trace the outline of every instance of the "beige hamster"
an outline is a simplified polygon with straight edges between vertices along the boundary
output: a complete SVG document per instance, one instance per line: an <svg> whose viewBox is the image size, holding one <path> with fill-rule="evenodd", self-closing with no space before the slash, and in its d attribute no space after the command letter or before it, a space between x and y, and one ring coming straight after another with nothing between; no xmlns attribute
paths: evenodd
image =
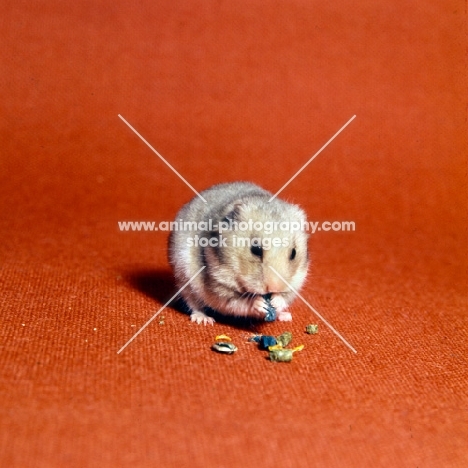
<svg viewBox="0 0 468 468"><path fill-rule="evenodd" d="M216 185L200 193L207 202L206 204L197 196L181 208L176 218L169 240L169 259L174 271L177 287L181 288L204 266L204 270L180 293L191 311L191 320L198 323L213 324L214 319L208 315L210 309L225 315L264 319L267 312L266 294L271 294L271 305L276 309L277 319L281 321L293 320L288 308L297 294L291 290L280 277L284 278L297 292L303 284L308 270L307 232L303 229L307 217L301 208L276 198L269 202L272 194L251 182L236 182ZM294 221L294 228L300 225L300 229L289 229ZM279 272L279 277L270 267Z"/></svg>

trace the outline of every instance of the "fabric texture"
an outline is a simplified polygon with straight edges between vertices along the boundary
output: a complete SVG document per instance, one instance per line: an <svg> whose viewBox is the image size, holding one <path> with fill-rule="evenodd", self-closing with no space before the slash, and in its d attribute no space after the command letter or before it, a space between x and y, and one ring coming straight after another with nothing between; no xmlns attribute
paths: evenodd
<svg viewBox="0 0 468 468"><path fill-rule="evenodd" d="M378 0L322 2L296 0L84 1L75 2L7 0L2 6L0 166L1 401L0 465L6 467L321 467L461 468L467 466L467 237L466 4L458 0L415 2ZM206 327L193 324L177 304L168 305L122 352L118 352L176 292L167 258L167 231L120 231L118 221L171 221L181 206L195 194L119 117L120 113L198 192L220 181L250 180L275 194L353 115L357 116L279 195L303 207L311 221L354 221L355 231L316 231L309 239L311 266L302 296L358 353L354 353L300 298L292 306L293 321L255 324L227 320ZM248 338L254 333L275 335L291 330L294 346L305 345L290 363L273 363ZM228 334L239 349L230 357L210 351L216 335ZM317 335L305 334L306 324L319 324Z"/></svg>

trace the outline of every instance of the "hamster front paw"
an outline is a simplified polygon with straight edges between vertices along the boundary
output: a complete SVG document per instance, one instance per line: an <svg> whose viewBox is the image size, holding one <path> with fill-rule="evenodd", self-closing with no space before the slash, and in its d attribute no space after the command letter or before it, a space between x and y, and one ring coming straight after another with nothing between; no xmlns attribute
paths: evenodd
<svg viewBox="0 0 468 468"><path fill-rule="evenodd" d="M202 324L202 322L205 326L209 324L213 325L215 321L212 317L207 316L204 312L198 311L193 311L190 316L190 318L192 322L196 322L198 324Z"/></svg>
<svg viewBox="0 0 468 468"><path fill-rule="evenodd" d="M261 296L257 296L253 302L251 307L251 311L253 315L259 315L263 318L267 313L268 309L268 305L264 298Z"/></svg>
<svg viewBox="0 0 468 468"><path fill-rule="evenodd" d="M276 313L276 319L279 321L292 321L292 317L291 313L287 311L288 305L283 297L279 294L274 294L270 301L271 306L275 307ZM269 305L263 296L256 297L251 306L251 314L259 316L263 319L267 315L268 311Z"/></svg>
<svg viewBox="0 0 468 468"><path fill-rule="evenodd" d="M276 294L276 293L272 295L271 300L271 305L275 308L277 312L282 312L287 310L288 306L287 302L281 294Z"/></svg>
<svg viewBox="0 0 468 468"><path fill-rule="evenodd" d="M279 294L273 294L271 301L272 306L276 308L277 314L276 320L281 321L292 321L292 316L290 312L288 312L288 305L283 295Z"/></svg>

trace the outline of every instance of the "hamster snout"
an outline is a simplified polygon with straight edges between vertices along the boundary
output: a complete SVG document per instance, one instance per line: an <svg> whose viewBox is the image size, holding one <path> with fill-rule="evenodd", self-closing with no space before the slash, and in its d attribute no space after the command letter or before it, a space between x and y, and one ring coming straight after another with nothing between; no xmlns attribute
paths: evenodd
<svg viewBox="0 0 468 468"><path fill-rule="evenodd" d="M271 193L249 182L235 182L216 185L200 193L207 203L196 197L182 207L175 219L184 229L171 232L169 243L169 259L174 271L177 287L182 287L203 267L202 272L180 293L191 311L191 320L200 323L214 323L213 318L206 314L211 309L226 315L250 317L264 319L268 306L263 296L271 294L271 305L276 309L278 320L292 320L291 314L287 310L306 278L308 265L307 234L304 229L306 218L303 209L275 198L270 203Z"/></svg>

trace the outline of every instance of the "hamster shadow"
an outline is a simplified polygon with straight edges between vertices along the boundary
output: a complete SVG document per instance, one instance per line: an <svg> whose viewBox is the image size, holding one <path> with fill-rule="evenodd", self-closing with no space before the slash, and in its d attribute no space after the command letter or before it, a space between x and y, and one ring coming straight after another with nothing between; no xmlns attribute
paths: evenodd
<svg viewBox="0 0 468 468"><path fill-rule="evenodd" d="M126 270L123 274L123 278L135 289L141 292L150 298L164 304L176 293L176 287L173 276L170 270L160 270L148 268L133 268ZM189 315L191 313L178 296L167 306L175 309L179 312Z"/></svg>
<svg viewBox="0 0 468 468"><path fill-rule="evenodd" d="M126 270L121 274L125 281L135 289L143 293L148 297L157 301L164 305L177 291L172 272L169 270L162 270L147 268L142 268L134 267ZM207 313L214 318L217 323L233 327L254 332L258 332L265 322L249 318L226 316L211 309L206 309ZM180 313L190 316L190 310L182 298L178 296L167 306Z"/></svg>

